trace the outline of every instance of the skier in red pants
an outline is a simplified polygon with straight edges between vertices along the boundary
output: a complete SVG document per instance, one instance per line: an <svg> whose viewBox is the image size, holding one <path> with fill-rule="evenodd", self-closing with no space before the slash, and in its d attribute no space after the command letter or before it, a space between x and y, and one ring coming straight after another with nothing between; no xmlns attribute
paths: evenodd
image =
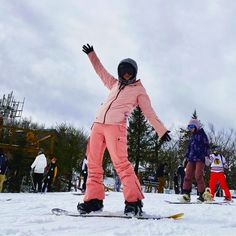
<svg viewBox="0 0 236 236"><path fill-rule="evenodd" d="M213 152L212 155L211 153L206 163L211 166L211 171L210 175L209 186L211 190L212 197L214 198L215 192L216 183L219 182L220 185L223 190L224 190L225 194L225 200L227 201L231 201L232 199L232 197L227 184L225 175L224 170L228 168L228 166L224 157L220 153L220 148L217 146L213 146Z"/></svg>
<svg viewBox="0 0 236 236"><path fill-rule="evenodd" d="M102 164L105 147L109 151L113 164L121 180L123 187L123 192L125 200L125 214L141 215L143 205L141 200L144 198L139 181L135 174L134 170L128 159L127 144L127 131L126 126L127 120L134 107L139 106L146 117L155 129L159 136L161 142L170 141L169 131L165 127L159 119L152 108L150 100L140 80L136 80L138 68L136 62L129 58L122 60L118 66L118 80L109 73L108 73L101 63L94 51L93 47L88 44L83 46L83 50L88 56L96 72L106 87L111 91L106 101L101 106L96 115L95 121L92 127L90 137L88 142L86 154L88 162L88 176L85 195L83 203L79 203L77 208L80 213L89 213L92 211L97 211L103 209L103 200L105 196L103 181L103 171Z"/></svg>

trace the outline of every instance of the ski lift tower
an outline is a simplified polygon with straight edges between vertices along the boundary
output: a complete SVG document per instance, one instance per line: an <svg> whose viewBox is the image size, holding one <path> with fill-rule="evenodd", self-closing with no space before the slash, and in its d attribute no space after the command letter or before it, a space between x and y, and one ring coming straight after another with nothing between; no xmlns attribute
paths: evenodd
<svg viewBox="0 0 236 236"><path fill-rule="evenodd" d="M0 125L12 124L14 123L16 119L20 119L22 115L24 105L25 97L22 102L18 101L16 101L13 95L13 90L11 93L6 96L5 93L1 99L0 97Z"/></svg>

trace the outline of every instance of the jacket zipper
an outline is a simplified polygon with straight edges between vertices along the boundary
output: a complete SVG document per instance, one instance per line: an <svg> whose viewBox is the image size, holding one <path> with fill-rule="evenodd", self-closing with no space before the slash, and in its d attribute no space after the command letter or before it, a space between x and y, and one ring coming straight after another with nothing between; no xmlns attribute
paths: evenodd
<svg viewBox="0 0 236 236"><path fill-rule="evenodd" d="M104 115L103 125L104 123L105 125L105 121L107 113L111 106L113 102L117 99L119 94L123 88L120 88L114 100L113 99L106 111Z"/></svg>

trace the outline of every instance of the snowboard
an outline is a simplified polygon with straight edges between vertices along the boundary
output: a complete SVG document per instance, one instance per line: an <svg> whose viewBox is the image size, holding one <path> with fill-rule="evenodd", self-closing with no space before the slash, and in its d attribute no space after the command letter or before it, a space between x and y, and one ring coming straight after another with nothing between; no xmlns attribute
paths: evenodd
<svg viewBox="0 0 236 236"><path fill-rule="evenodd" d="M13 199L9 198L7 199L0 199L1 202L10 201Z"/></svg>
<svg viewBox="0 0 236 236"><path fill-rule="evenodd" d="M58 208L54 208L50 211L55 215L60 216L62 215L74 217L91 218L91 217L106 218L114 218L129 219L148 220L152 220L171 219L177 219L181 218L184 214L185 213L179 213L171 215L163 216L147 215L147 214L140 216L133 216L125 215L121 213L104 212L85 214L81 214L78 212L72 212L62 209Z"/></svg>
<svg viewBox="0 0 236 236"><path fill-rule="evenodd" d="M73 195L80 196L85 195L85 194L81 192L82 193L72 193Z"/></svg>
<svg viewBox="0 0 236 236"><path fill-rule="evenodd" d="M71 194L78 196L84 196L86 194L81 192L78 193L74 192ZM105 192L105 196L108 196L110 194L106 193Z"/></svg>
<svg viewBox="0 0 236 236"><path fill-rule="evenodd" d="M170 204L187 204L185 205L192 204L205 204L220 205L228 205L231 203L229 202L217 202L213 201L201 202L197 201L189 202L173 201L170 201L166 200L164 201Z"/></svg>

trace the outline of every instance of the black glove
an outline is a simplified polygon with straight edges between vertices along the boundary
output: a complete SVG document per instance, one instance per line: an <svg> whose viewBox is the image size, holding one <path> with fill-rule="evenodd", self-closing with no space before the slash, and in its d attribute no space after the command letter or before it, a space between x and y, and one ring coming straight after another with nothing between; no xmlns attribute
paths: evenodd
<svg viewBox="0 0 236 236"><path fill-rule="evenodd" d="M87 54L88 54L93 51L94 51L93 46L90 46L88 43L87 45L83 45L82 49L83 47L82 51L86 53Z"/></svg>
<svg viewBox="0 0 236 236"><path fill-rule="evenodd" d="M166 131L166 132L160 139L160 144L163 144L164 142L168 142L172 139L171 138L168 133L170 133L170 131Z"/></svg>

